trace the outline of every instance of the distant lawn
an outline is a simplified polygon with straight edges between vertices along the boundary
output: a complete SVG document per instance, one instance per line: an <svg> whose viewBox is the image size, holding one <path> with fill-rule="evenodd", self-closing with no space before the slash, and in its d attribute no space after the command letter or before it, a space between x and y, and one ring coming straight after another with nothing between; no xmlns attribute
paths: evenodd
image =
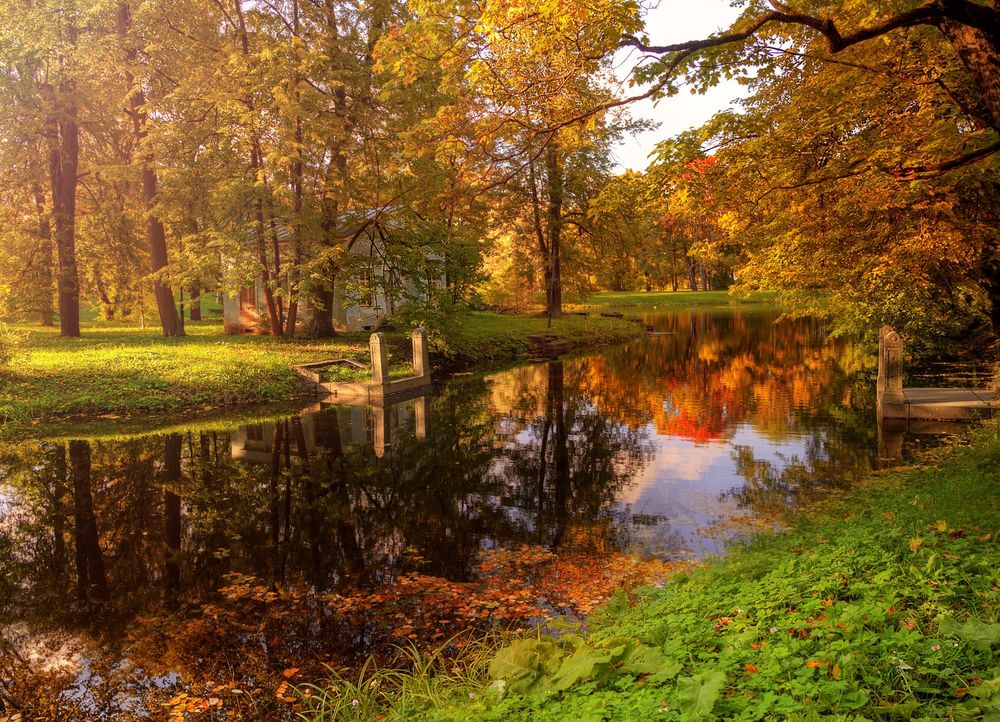
<svg viewBox="0 0 1000 722"><path fill-rule="evenodd" d="M143 414L175 414L181 412L206 412L244 404L286 402L310 394L312 389L294 374L291 365L334 358L347 358L369 365L368 332L342 334L332 339L278 338L249 335L225 335L218 320L187 324L187 337L164 339L155 328L141 329L116 322L92 321L85 323L82 339L63 339L55 329L24 325L15 328L25 338L10 367L0 372L0 418L17 423L71 418L120 418ZM527 336L547 330L545 318L476 313L452 320L448 333L431 334L431 349L437 356L468 365L493 363L526 355L533 346ZM570 316L555 322L552 332L562 341L578 346L625 340L642 334L636 323ZM412 361L408 331L387 331L390 364L395 371Z"/></svg>
<svg viewBox="0 0 1000 722"><path fill-rule="evenodd" d="M777 294L769 292L765 293L755 293L748 297L730 295L727 291L688 291L622 292L607 291L595 294L579 304L574 304L572 308L623 307L641 306L645 310L655 306L657 310L676 310L699 307L729 307L735 305L758 305L775 303Z"/></svg>

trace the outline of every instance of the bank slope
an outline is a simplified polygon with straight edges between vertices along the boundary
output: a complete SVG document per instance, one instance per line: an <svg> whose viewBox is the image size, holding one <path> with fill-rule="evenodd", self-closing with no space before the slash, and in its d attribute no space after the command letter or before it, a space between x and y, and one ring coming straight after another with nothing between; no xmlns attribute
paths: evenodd
<svg viewBox="0 0 1000 722"><path fill-rule="evenodd" d="M564 635L557 643L540 636L519 640L494 655L485 684L430 707L417 696L395 698L386 718L508 720L916 719L1000 720L1000 579L998 575L998 502L1000 498L1000 440L996 425L974 432L972 445L945 451L934 465L879 475L797 520L791 530L768 536L665 587L619 595L591 620L589 633Z"/></svg>

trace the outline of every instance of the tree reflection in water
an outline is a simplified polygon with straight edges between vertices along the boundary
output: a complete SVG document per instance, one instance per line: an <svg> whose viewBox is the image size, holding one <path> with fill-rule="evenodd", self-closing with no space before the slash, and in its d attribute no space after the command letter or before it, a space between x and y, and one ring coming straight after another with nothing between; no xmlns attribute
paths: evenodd
<svg viewBox="0 0 1000 722"><path fill-rule="evenodd" d="M170 699L197 709L272 719L291 716L276 690L291 667L295 682L322 673L322 663L351 663L402 638L432 643L458 628L487 626L552 611L585 612L624 580L640 582L671 571L671 564L633 565L623 553L675 560L704 550L702 531L721 519L772 511L858 477L874 459L874 423L857 378L863 362L849 344L828 342L809 321L775 323L769 314L682 314L645 320L667 335L589 355L446 382L432 396L379 410L345 406L243 428L204 430L118 440L36 441L0 451L3 636L0 696L35 719L111 719L121 712L168 717Z"/></svg>

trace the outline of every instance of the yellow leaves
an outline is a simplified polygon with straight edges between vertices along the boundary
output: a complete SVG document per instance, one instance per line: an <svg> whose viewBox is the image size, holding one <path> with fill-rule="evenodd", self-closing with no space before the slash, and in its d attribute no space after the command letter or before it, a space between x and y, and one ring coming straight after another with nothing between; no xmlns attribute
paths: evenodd
<svg viewBox="0 0 1000 722"><path fill-rule="evenodd" d="M919 537L915 537L910 539L909 544L909 548L911 552L916 553L921 547L923 543L923 539Z"/></svg>
<svg viewBox="0 0 1000 722"><path fill-rule="evenodd" d="M835 680L839 681L842 677L842 672L840 666L836 664L834 664L831 671L831 677Z"/></svg>

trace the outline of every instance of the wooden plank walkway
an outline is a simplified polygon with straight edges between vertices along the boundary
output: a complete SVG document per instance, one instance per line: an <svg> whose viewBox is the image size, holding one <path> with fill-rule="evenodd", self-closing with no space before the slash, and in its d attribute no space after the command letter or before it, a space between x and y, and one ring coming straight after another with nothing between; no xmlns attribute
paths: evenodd
<svg viewBox="0 0 1000 722"><path fill-rule="evenodd" d="M932 388L904 388L902 403L895 403L883 400L881 414L883 418L892 419L923 420L966 420L987 419L1000 414L1000 403L990 389Z"/></svg>

